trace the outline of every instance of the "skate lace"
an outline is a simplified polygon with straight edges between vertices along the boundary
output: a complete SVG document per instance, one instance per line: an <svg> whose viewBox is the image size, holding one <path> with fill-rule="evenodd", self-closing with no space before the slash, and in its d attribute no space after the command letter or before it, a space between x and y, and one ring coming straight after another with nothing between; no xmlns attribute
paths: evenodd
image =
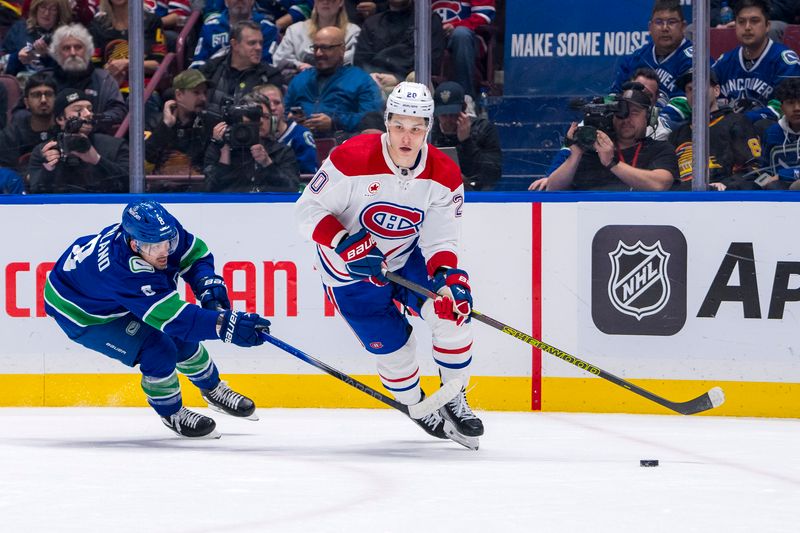
<svg viewBox="0 0 800 533"><path fill-rule="evenodd" d="M178 421L180 425L191 427L192 429L196 429L198 424L203 417L201 414L193 412L185 408L182 408L177 415Z"/></svg>
<svg viewBox="0 0 800 533"><path fill-rule="evenodd" d="M459 419L463 420L476 419L477 417L473 412L467 402L465 391L462 389L461 393L451 400L448 404L451 410Z"/></svg>
<svg viewBox="0 0 800 533"><path fill-rule="evenodd" d="M424 424L433 429L434 429L442 422L442 417L438 411L433 411L433 412L425 416L420 419Z"/></svg>
<svg viewBox="0 0 800 533"><path fill-rule="evenodd" d="M229 388L226 382L222 381L210 394L211 397L218 402L223 404L232 409L236 409L243 396Z"/></svg>

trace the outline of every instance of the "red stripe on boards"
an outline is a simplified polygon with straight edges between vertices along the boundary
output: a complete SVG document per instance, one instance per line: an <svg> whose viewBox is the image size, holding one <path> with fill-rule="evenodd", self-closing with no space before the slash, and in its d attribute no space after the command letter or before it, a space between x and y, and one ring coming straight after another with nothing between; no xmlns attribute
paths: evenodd
<svg viewBox="0 0 800 533"><path fill-rule="evenodd" d="M542 299L542 260L541 256L542 238L541 226L542 218L542 203L531 203L532 210L531 229L532 241L531 245L532 303L532 336L538 339L542 339L541 307ZM531 411L542 411L542 356L540 349L531 346L532 352L531 383L532 388L531 405Z"/></svg>

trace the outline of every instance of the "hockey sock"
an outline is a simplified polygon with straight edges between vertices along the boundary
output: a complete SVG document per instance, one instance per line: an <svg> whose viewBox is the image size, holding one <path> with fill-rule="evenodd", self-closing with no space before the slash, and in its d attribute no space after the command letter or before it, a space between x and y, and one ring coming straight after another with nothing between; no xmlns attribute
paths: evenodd
<svg viewBox="0 0 800 533"><path fill-rule="evenodd" d="M199 344L197 350L192 356L185 360L177 363L177 370L183 374L199 388L207 390L213 389L220 381L218 369L202 344Z"/></svg>
<svg viewBox="0 0 800 533"><path fill-rule="evenodd" d="M405 345L398 350L388 354L375 355L380 379L386 389L393 394L396 400L407 405L412 405L418 403L421 397L420 390L420 376L419 368L416 358L416 347L415 336L411 334Z"/></svg>
<svg viewBox="0 0 800 533"><path fill-rule="evenodd" d="M182 397L177 374L174 370L168 377L162 377L142 376L141 385L147 397L148 402L159 415L163 417L168 417L180 410L182 403Z"/></svg>

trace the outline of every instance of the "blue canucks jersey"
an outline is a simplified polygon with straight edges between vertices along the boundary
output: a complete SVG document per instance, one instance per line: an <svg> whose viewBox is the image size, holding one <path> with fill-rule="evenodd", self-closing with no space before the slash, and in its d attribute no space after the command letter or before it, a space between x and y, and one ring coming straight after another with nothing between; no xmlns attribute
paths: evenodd
<svg viewBox="0 0 800 533"><path fill-rule="evenodd" d="M720 82L721 94L734 108L736 102L745 99L756 102L762 106L767 106L777 85L785 78L800 76L800 61L796 52L779 43L769 41L764 51L750 69L745 68L745 62L741 45L721 56L712 67Z"/></svg>
<svg viewBox="0 0 800 533"><path fill-rule="evenodd" d="M623 58L617 70L617 76L611 88L611 93L619 93L623 84L630 80L636 70L643 67L651 68L657 73L659 80L659 88L658 107L664 107L671 98L685 94L676 85L677 78L684 72L692 67L693 48L691 42L684 39L677 49L658 62L655 52L655 45L651 42L644 45L629 55Z"/></svg>
<svg viewBox="0 0 800 533"><path fill-rule="evenodd" d="M788 123L788 119L784 116L776 123L767 128L762 136L762 145L763 149L762 166L769 168L770 173L783 179L796 180L800 177L800 132L794 131Z"/></svg>
<svg viewBox="0 0 800 533"><path fill-rule="evenodd" d="M214 13L207 17L201 30L201 34L196 47L191 68L198 68L211 58L226 52L229 46L230 23L228 12ZM253 11L251 19L261 27L263 38L262 63L272 64L272 53L275 48L278 34L276 26L263 14Z"/></svg>
<svg viewBox="0 0 800 533"><path fill-rule="evenodd" d="M309 129L302 126L293 121L289 121L286 131L280 137L277 141L292 148L295 154L298 164L299 170L301 174L316 174L318 169L317 152L313 135Z"/></svg>
<svg viewBox="0 0 800 533"><path fill-rule="evenodd" d="M310 15L313 5L313 0L256 0L254 7L257 12L265 14L269 20L274 21L286 14L290 15L293 23L307 19ZM207 17L209 13L221 12L226 9L224 0L207 0L204 9L204 13Z"/></svg>
<svg viewBox="0 0 800 533"><path fill-rule="evenodd" d="M45 309L49 315L64 318L80 327L85 327L107 323L131 313L147 324L171 336L191 342L217 338L216 323L219 313L183 301L176 290L179 275L192 287L196 287L199 280L214 273L213 258L205 243L185 230L176 222L179 241L176 251L169 256L167 269L157 270L132 251L123 235L119 224L106 227L97 234L78 238L59 259L48 276L44 291Z"/></svg>

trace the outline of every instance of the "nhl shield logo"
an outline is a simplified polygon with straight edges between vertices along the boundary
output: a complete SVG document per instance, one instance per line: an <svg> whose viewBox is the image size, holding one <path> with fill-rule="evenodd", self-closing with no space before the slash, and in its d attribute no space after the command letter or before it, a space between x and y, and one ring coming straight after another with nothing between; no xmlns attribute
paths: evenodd
<svg viewBox="0 0 800 533"><path fill-rule="evenodd" d="M608 283L608 295L612 304L619 312L634 317L639 321L643 318L660 312L669 301L671 288L668 273L668 265L671 254L663 249L660 240L649 246L643 244L641 240L631 247L620 240L615 250L607 254L611 262L611 273Z"/></svg>

